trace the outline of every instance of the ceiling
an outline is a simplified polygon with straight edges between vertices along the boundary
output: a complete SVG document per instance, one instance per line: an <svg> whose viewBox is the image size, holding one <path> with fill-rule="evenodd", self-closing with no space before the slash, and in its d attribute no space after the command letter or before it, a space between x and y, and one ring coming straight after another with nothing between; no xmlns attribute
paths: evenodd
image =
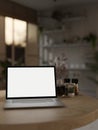
<svg viewBox="0 0 98 130"><path fill-rule="evenodd" d="M40 10L50 9L56 7L58 7L61 6L59 7L71 5L82 4L93 3L98 2L98 0L10 0L12 1L20 4L31 8L33 9Z"/></svg>
<svg viewBox="0 0 98 130"><path fill-rule="evenodd" d="M9 0L15 2L24 6L34 9L38 11L38 20L39 26L45 29L54 29L60 27L64 27L66 20L65 22L65 18L69 16L68 14L71 13L73 16L74 14L74 12L72 11L70 11L70 7L68 11L67 8L68 7L73 6L74 8L74 5L77 13L75 15L77 14L78 16L77 8L81 8L80 7L79 5L83 5L82 8L82 10L84 6L85 8L85 5L91 4L92 6L92 3L97 3L98 5L98 0ZM80 14L78 15L81 15L81 11ZM66 9L65 7L66 5Z"/></svg>

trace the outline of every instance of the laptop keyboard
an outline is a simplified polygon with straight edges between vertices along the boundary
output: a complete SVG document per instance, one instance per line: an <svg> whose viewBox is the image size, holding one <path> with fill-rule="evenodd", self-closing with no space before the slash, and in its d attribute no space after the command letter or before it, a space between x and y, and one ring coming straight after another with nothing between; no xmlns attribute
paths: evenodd
<svg viewBox="0 0 98 130"><path fill-rule="evenodd" d="M14 102L12 103L42 103L49 102L53 102L53 99L17 99L12 101Z"/></svg>

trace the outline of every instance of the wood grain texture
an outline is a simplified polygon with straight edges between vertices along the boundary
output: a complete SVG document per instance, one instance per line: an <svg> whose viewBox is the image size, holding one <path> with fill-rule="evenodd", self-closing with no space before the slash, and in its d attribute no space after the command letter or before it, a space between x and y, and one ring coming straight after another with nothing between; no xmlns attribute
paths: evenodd
<svg viewBox="0 0 98 130"><path fill-rule="evenodd" d="M80 95L73 98L61 98L62 102L64 102L66 107L64 108L55 108L33 109L29 109L3 110L3 108L4 102L0 102L0 130L4 130L8 129L13 130L19 129L30 130L51 130L71 130L75 128L83 126L97 119L98 117L98 99L93 98L88 96L82 95Z"/></svg>

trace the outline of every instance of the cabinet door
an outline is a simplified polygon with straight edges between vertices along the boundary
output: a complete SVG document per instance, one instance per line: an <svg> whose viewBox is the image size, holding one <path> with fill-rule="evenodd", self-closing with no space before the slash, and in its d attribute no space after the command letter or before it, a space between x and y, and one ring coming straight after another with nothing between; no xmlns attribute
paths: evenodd
<svg viewBox="0 0 98 130"><path fill-rule="evenodd" d="M27 32L27 45L26 49L25 62L26 65L31 66L38 65L39 63L39 56L38 41L38 29L37 25L31 24L29 22Z"/></svg>
<svg viewBox="0 0 98 130"><path fill-rule="evenodd" d="M4 22L5 24L4 19L4 17L2 16L0 16L0 60L4 60L6 55L5 48L5 31L4 33L5 28L4 25L5 27Z"/></svg>

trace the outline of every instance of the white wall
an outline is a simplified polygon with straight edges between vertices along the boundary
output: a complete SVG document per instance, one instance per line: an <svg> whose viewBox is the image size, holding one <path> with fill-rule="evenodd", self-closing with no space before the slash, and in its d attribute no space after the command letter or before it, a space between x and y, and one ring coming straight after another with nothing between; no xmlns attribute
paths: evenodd
<svg viewBox="0 0 98 130"><path fill-rule="evenodd" d="M92 47L90 43L82 43L84 42L78 43L71 43L71 40L78 36L81 38L82 38L87 35L91 32L97 35L98 37L98 5L84 5L86 6L70 7L70 10L78 12L82 12L83 13L85 17L80 19L81 20L75 20L68 22L66 22L65 26L63 30L64 31L53 31L46 33L49 38L53 40L53 44L50 46L52 46L55 44L60 46L61 47L54 47L48 48L48 52L53 54L53 60L54 60L56 56L60 56L63 52L65 54L68 59L66 62L67 63L69 68L70 68L69 75L70 78L73 78L75 74L79 79L79 82L81 90L86 91L84 92L88 93L92 95L95 95L96 85L91 81L87 78L90 73L88 70L85 70L80 66L83 65L87 62L87 58L92 52ZM70 40L70 44L66 44L63 46L60 45L62 45L64 38ZM73 65L74 67L74 69L71 69L70 66ZM48 63L49 62L49 58L47 58ZM78 68L76 67L77 65L78 63Z"/></svg>

